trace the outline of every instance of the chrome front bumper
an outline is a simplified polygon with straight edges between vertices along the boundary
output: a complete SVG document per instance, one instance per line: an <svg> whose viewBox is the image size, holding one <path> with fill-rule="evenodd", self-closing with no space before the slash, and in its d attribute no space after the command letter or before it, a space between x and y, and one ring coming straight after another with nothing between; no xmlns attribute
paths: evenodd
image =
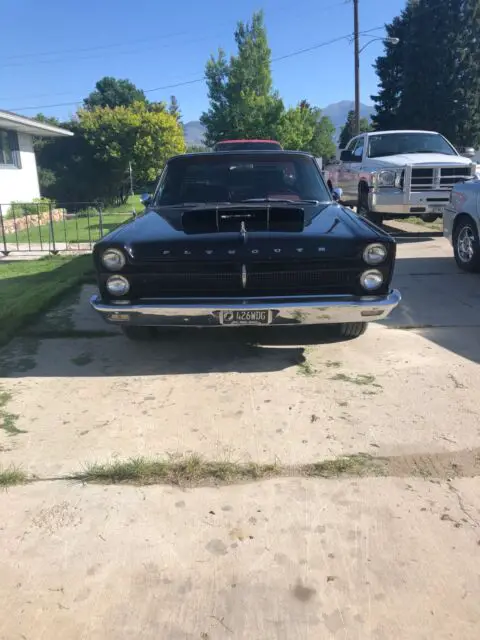
<svg viewBox="0 0 480 640"><path fill-rule="evenodd" d="M171 326L213 327L232 326L220 324L220 311L272 310L272 325L303 325L367 322L382 320L397 306L401 299L400 293L393 289L388 295L359 297L349 296L316 296L270 297L241 299L235 298L215 298L161 299L143 300L137 303L114 304L104 302L97 296L91 297L91 305L107 322L117 324L152 326Z"/></svg>
<svg viewBox="0 0 480 640"><path fill-rule="evenodd" d="M411 192L393 188L384 188L386 189L373 190L369 192L369 207L371 211L382 213L388 215L411 216L418 216L432 214L441 216L444 208L448 205L449 201L450 192L444 190L440 191L431 191ZM412 209L424 209L424 211L412 211ZM442 212L437 211L439 207L442 208Z"/></svg>

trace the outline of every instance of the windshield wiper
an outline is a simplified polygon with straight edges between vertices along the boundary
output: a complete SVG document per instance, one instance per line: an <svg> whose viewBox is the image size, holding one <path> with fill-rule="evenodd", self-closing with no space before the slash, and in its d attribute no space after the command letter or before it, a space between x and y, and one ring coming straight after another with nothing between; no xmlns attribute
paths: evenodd
<svg viewBox="0 0 480 640"><path fill-rule="evenodd" d="M244 203L260 203L264 202L273 203L278 203L301 204L309 204L316 205L320 204L320 201L312 199L302 199L298 200L283 198L276 198L272 199L267 197L263 198L252 198L239 201L239 202Z"/></svg>

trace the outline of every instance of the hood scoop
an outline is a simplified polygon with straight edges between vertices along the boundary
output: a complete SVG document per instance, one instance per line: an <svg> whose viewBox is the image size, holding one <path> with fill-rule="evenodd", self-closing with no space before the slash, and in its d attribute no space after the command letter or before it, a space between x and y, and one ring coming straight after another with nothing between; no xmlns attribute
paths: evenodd
<svg viewBox="0 0 480 640"><path fill-rule="evenodd" d="M286 232L301 232L304 228L305 217L303 208L294 207L267 206L263 207L226 207L196 209L185 211L182 216L183 231L188 234L252 232L259 231Z"/></svg>

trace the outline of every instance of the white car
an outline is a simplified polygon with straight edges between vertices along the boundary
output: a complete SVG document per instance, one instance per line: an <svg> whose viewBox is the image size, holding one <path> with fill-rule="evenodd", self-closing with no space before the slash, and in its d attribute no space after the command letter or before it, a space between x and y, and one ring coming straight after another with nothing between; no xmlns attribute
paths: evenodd
<svg viewBox="0 0 480 640"><path fill-rule="evenodd" d="M341 153L339 163L327 166L325 172L331 189L338 187L342 189L344 203L357 208L357 213L380 225L384 219L418 216L428 223L441 216L449 200L450 192L454 184L476 175L476 165L471 159L461 156L454 147L439 133L430 131L408 130L363 133L353 138Z"/></svg>
<svg viewBox="0 0 480 640"><path fill-rule="evenodd" d="M476 178L456 185L451 192L450 201L444 212L443 219L443 233L453 246L455 259L458 265L462 270L470 272L480 272L480 246L479 242L480 220L480 180Z"/></svg>

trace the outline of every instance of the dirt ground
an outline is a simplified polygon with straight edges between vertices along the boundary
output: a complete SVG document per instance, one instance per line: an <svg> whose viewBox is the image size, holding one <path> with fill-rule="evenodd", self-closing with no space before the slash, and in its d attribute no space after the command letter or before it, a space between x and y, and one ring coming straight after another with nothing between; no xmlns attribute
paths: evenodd
<svg viewBox="0 0 480 640"><path fill-rule="evenodd" d="M320 329L218 332L168 332L149 344L128 343L116 328L105 324L88 309L89 287L54 310L0 353L1 390L10 428L0 430L0 466L18 465L40 481L0 493L0 593L4 614L0 619L0 640L67 638L109 639L138 638L192 639L249 638L256 640L328 638L386 640L477 639L480 631L480 484L478 480L480 465L480 292L478 276L458 272L446 240L426 228L394 224L399 241L395 285L402 291L403 303L386 322L373 325L356 341L336 342ZM278 463L292 469L291 476L233 486L195 488L84 485L56 478L81 471L85 464L139 456L178 456L195 453L216 461ZM296 466L353 454L367 454L387 460L385 477L312 479L293 477Z"/></svg>

